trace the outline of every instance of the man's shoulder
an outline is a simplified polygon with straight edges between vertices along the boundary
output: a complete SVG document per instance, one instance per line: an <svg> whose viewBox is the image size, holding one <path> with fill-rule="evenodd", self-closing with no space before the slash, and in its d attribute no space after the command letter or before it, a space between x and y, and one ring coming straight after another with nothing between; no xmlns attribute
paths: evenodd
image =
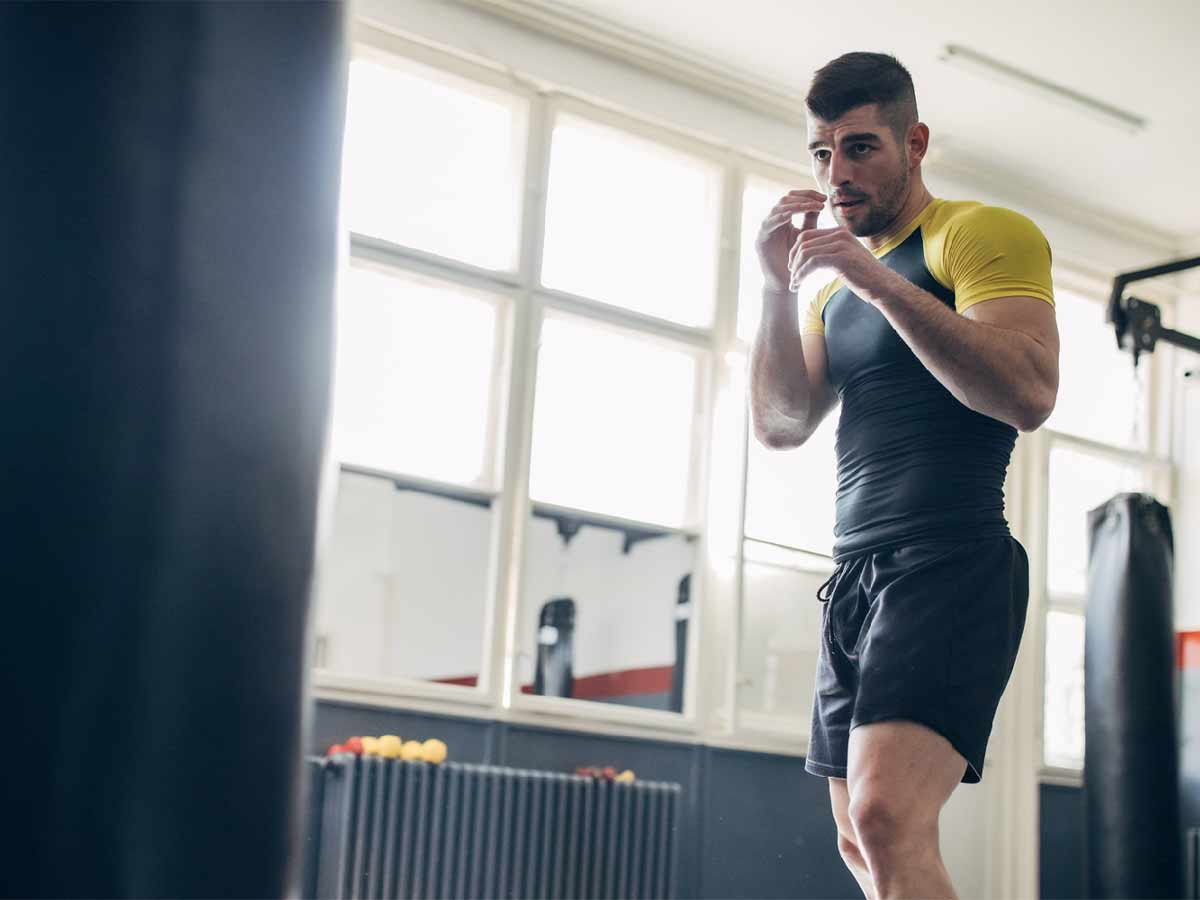
<svg viewBox="0 0 1200 900"><path fill-rule="evenodd" d="M941 200L931 216L928 225L929 236L944 236L951 233L977 234L1012 233L1031 236L1041 236L1040 230L1032 220L1020 212L1008 208L970 200Z"/></svg>

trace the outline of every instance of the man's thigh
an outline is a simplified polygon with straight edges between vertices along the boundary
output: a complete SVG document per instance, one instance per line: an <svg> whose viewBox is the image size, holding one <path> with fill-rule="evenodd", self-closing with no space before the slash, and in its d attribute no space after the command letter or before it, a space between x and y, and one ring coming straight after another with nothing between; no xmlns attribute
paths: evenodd
<svg viewBox="0 0 1200 900"><path fill-rule="evenodd" d="M938 814L962 779L967 765L965 758L939 733L919 723L897 719L856 726L850 733L847 786L849 799L863 793L870 793L887 798L895 809L906 811L919 821L937 821Z"/></svg>

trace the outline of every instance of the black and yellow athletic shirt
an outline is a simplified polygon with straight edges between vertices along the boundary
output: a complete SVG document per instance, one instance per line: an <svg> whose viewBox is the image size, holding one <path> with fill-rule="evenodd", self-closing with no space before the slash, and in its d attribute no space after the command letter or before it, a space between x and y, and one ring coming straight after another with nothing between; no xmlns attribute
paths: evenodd
<svg viewBox="0 0 1200 900"><path fill-rule="evenodd" d="M802 331L825 336L830 381L840 394L841 412L836 438L837 482L834 559L900 545L937 540L965 540L1010 534L1004 511L1003 484L1017 435L1014 427L965 407L926 369L880 311L855 295L839 278L821 289L811 302ZM873 253L881 262L960 313L978 302L1021 295L1054 303L1051 280L1051 252L1047 241L1035 224L1015 211L976 203L934 200Z"/></svg>

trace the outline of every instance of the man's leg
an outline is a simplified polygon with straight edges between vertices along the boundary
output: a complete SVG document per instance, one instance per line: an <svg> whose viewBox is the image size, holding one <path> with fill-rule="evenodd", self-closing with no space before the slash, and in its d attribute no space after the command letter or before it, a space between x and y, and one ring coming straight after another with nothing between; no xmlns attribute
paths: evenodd
<svg viewBox="0 0 1200 900"><path fill-rule="evenodd" d="M966 770L966 761L941 734L912 721L893 720L858 726L850 732L848 766L849 815L859 848L868 865L876 897L881 900L892 898L952 898L956 896L940 854L938 825L940 812Z"/></svg>
<svg viewBox="0 0 1200 900"><path fill-rule="evenodd" d="M849 870L858 883L867 900L875 900L875 894L870 871L859 847L849 812L849 796L846 779L829 777L828 781L832 809L838 832L838 849Z"/></svg>

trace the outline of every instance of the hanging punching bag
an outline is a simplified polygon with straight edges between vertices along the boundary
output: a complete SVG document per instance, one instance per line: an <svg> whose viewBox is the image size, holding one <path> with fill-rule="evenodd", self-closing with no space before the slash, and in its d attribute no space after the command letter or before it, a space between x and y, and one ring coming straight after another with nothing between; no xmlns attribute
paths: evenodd
<svg viewBox="0 0 1200 900"><path fill-rule="evenodd" d="M690 586L691 573L683 575L678 585L674 615L675 621L675 656L672 675L669 709L675 712L683 712L684 692L686 680L686 670L688 635L688 628L691 617Z"/></svg>
<svg viewBox="0 0 1200 900"><path fill-rule="evenodd" d="M534 694L549 696L572 697L574 688L573 663L573 635L575 624L575 602L572 598L560 597L546 602L540 611L537 641L537 654L534 685Z"/></svg>
<svg viewBox="0 0 1200 900"><path fill-rule="evenodd" d="M1085 771L1089 870L1088 896L1108 898L1173 898L1182 896L1183 880L1174 689L1174 642L1172 598L1173 540L1168 509L1145 494L1120 494L1088 514L1089 553L1085 649Z"/></svg>
<svg viewBox="0 0 1200 900"><path fill-rule="evenodd" d="M2 274L0 495L4 511L0 588L6 606L1 672L6 745L0 783L4 828L0 893L9 896L282 897L294 891L297 875L307 619L322 458L329 408L341 137L345 102L344 8L338 3L122 3L0 4L0 270Z"/></svg>

